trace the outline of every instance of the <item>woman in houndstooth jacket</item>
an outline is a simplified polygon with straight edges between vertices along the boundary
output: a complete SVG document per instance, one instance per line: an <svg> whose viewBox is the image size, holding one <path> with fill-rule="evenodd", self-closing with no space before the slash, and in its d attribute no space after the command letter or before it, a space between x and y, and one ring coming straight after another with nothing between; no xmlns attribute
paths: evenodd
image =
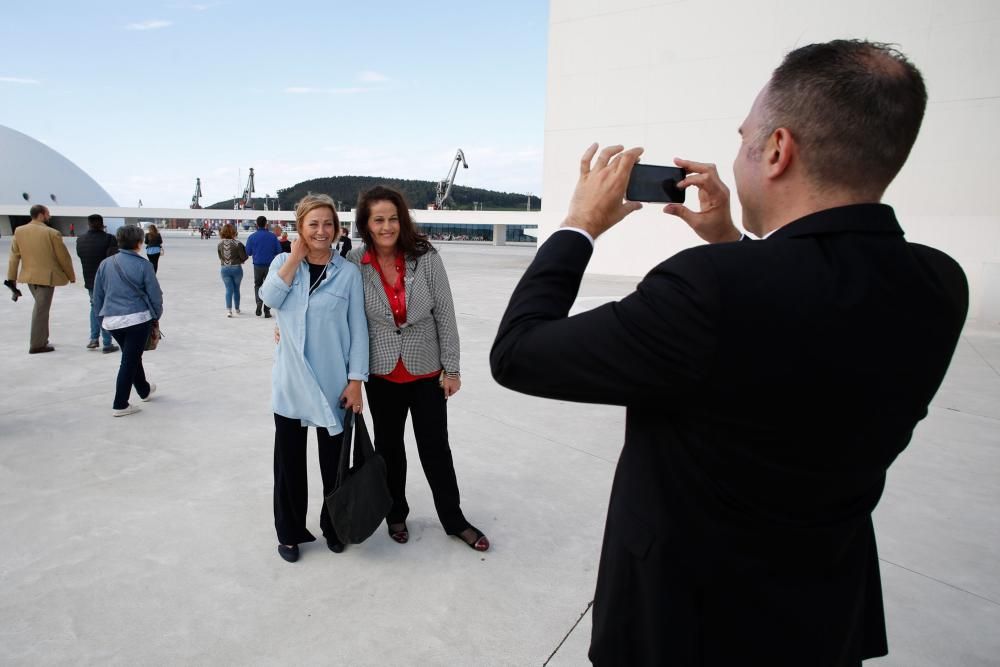
<svg viewBox="0 0 1000 667"><path fill-rule="evenodd" d="M409 536L405 521L409 512L405 494L407 464L404 443L404 429L407 413L412 416L418 454L433 495L436 511L445 531L477 551L485 551L491 546L485 535L466 520L460 507L459 491L448 439L446 400L460 389L459 340L451 290L441 257L424 236L417 231L402 194L389 188L376 186L361 195L356 211L356 225L365 247L352 250L346 257L361 268L370 345L370 374L366 389L374 423L376 449L385 460L393 505L387 517L388 533L397 543L407 543Z"/></svg>

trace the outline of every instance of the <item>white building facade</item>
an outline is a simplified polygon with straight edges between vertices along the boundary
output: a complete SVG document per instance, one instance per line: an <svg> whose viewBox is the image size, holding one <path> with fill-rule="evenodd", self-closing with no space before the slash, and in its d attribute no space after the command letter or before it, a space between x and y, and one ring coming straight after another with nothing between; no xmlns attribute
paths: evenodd
<svg viewBox="0 0 1000 667"><path fill-rule="evenodd" d="M948 3L854 0L832 3L810 0L751 2L740 0L551 0L544 164L544 207L540 222L540 242L556 229L564 216L576 179L579 157L590 142L644 146L644 163L670 165L675 156L716 163L723 179L733 191L733 216L740 222L731 167L739 144L737 130L755 97L785 53L801 45L838 38L861 38L896 44L924 74L930 99L921 132L910 158L882 201L893 206L909 240L941 248L962 264L971 285L970 317L1000 323L1000 205L993 171L1000 163L1000 2L958 0ZM679 219L663 214L659 205L649 205L600 238L588 271L640 277L661 260L700 241ZM688 205L698 206L691 190Z"/></svg>

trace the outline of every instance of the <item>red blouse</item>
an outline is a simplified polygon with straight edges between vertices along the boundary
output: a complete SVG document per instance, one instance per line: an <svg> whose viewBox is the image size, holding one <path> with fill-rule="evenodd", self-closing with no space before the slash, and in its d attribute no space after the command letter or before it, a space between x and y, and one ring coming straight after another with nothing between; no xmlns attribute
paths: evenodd
<svg viewBox="0 0 1000 667"><path fill-rule="evenodd" d="M405 257L403 253L397 253L395 260L398 277L395 284L390 284L386 278L377 259L370 251L366 251L361 260L361 264L371 264L378 273L390 306L396 326L400 327L405 324L407 315L405 289ZM415 376L407 370L400 355L394 370L387 375L374 375L383 379L397 383L405 383L438 376L440 371Z"/></svg>

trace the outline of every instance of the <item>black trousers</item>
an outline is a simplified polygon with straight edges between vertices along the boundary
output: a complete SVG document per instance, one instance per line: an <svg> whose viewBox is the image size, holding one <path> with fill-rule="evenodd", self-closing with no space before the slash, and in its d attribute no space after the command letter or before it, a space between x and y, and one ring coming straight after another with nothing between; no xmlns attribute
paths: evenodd
<svg viewBox="0 0 1000 667"><path fill-rule="evenodd" d="M121 360L116 383L116 392L113 405L113 409L123 409L128 406L133 385L140 397L149 396L150 386L145 376L142 360L145 345L152 323L148 321L120 329L111 330L110 333L120 346L121 354Z"/></svg>
<svg viewBox="0 0 1000 667"><path fill-rule="evenodd" d="M160 257L160 253L155 253L147 255L147 259L151 262L155 274L158 269L158 262Z"/></svg>
<svg viewBox="0 0 1000 667"><path fill-rule="evenodd" d="M393 499L393 505L387 517L387 523L402 523L410 513L405 494L407 463L404 442L404 430L407 414L411 414L420 461L432 492L435 508L442 525L448 534L457 534L470 526L460 508L460 497L452 455L448 440L446 400L436 377L402 384L390 382L373 376L365 385L374 426L374 447L386 462L388 486Z"/></svg>
<svg viewBox="0 0 1000 667"><path fill-rule="evenodd" d="M314 541L315 537L306 529L306 518L308 503L308 487L306 449L308 428L301 425L300 420L274 414L275 428L274 467L274 492L273 499L275 526L279 543L289 545ZM316 428L324 498L334 490L342 442L342 433L331 436L325 428ZM324 536L328 539L339 541L324 502L321 510L320 525Z"/></svg>
<svg viewBox="0 0 1000 667"><path fill-rule="evenodd" d="M254 290L255 300L258 307L262 306L263 302L259 296L259 290L266 278L269 268L267 265L259 265L253 264L254 278Z"/></svg>

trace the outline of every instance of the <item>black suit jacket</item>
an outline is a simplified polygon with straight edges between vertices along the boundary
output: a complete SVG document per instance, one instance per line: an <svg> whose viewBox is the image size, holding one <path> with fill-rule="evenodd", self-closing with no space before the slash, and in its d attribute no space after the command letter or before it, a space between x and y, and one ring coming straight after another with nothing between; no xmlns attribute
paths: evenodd
<svg viewBox="0 0 1000 667"><path fill-rule="evenodd" d="M907 444L946 372L967 312L967 282L958 264L938 250L906 242L890 207L872 203L817 212L781 228L764 241L699 246L679 253L653 269L626 299L567 318L592 250L589 240L572 231L558 231L541 248L513 294L490 355L494 378L511 389L550 398L627 406L626 434L612 489L593 612L592 660L597 664L846 665L887 652L879 573L871 514L882 493L887 467Z"/></svg>

